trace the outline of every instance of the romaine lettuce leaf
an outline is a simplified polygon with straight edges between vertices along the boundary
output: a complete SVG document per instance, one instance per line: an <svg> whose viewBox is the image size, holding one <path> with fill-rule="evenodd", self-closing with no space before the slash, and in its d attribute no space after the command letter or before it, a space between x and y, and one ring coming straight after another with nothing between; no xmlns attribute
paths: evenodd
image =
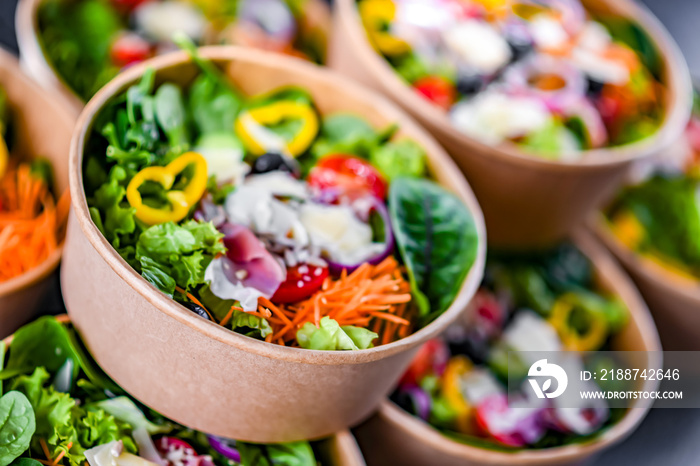
<svg viewBox="0 0 700 466"><path fill-rule="evenodd" d="M299 344L302 348L318 350L351 350L366 349L372 346L372 342L378 335L370 330L363 328L351 326L346 326L340 327L337 321L327 316L321 319L319 328L310 322L305 323L303 327L297 331L296 337Z"/></svg>

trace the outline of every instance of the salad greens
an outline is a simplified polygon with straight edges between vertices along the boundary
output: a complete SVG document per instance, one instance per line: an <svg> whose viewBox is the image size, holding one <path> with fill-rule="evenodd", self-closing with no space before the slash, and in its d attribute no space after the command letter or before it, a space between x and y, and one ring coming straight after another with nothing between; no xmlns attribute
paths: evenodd
<svg viewBox="0 0 700 466"><path fill-rule="evenodd" d="M442 339L429 341L419 352L391 397L398 405L432 425L455 441L498 451L547 448L593 439L625 414L625 409L609 407L604 399L586 400L577 407L570 404L560 405L556 398L546 402L529 395L528 369L540 356L528 352L536 351L566 351L575 367L610 370L619 366L607 356L584 359L580 352L609 351L611 342L628 322L628 312L622 301L599 286L591 263L574 245L564 244L551 251L535 254L517 255L494 252L489 258L482 286L469 307L463 325L451 328ZM589 381L584 387L593 391L614 389L605 382ZM629 382L619 381L615 390L629 389Z"/></svg>
<svg viewBox="0 0 700 466"><path fill-rule="evenodd" d="M82 100L86 101L125 67L173 49L172 37L175 32L185 31L189 38L200 45L224 43L231 43L266 49L302 57L322 64L325 58L325 40L324 26L308 13L308 0L241 0L221 2L174 0L48 0L41 3L38 12L38 28L45 57L59 76ZM164 93L162 103L167 103Z"/></svg>
<svg viewBox="0 0 700 466"><path fill-rule="evenodd" d="M272 445L251 444L209 436L186 428L166 419L145 408L127 395L117 395L112 392L114 385L92 360L77 356L86 354L81 342L72 337L75 330L51 317L43 317L19 330L9 346L6 366L0 373L8 390L0 399L0 465L36 466L40 460L63 465L82 466L88 462L93 466L105 466L104 457L99 452L105 445L110 447L109 464L129 464L133 466L176 465L183 461L206 466L258 466L263 465L318 466L312 445L306 442ZM86 375L98 371L99 377ZM225 443L227 448L219 447Z"/></svg>
<svg viewBox="0 0 700 466"><path fill-rule="evenodd" d="M654 261L670 272L693 279L700 277L700 203L698 197L698 190L700 186L700 172L698 163L700 151L700 111L697 104L698 99L696 94L693 115L686 129L685 136L687 151L678 157L666 157L658 162L649 175L644 179L621 190L614 201L605 209L611 230L625 246Z"/></svg>
<svg viewBox="0 0 700 466"><path fill-rule="evenodd" d="M395 124L377 131L359 116L344 113L320 115L309 92L301 87L283 87L258 96L244 97L212 63L201 58L187 38L178 39L202 71L187 88L168 82L155 86L155 72L149 69L138 82L113 99L96 118L94 132L87 142L84 160L84 184L91 218L113 247L148 282L201 317L245 335L275 343L323 350L354 350L389 343L432 321L450 306L475 260L478 240L474 218L457 197L427 179L427 154L415 141L398 137Z"/></svg>

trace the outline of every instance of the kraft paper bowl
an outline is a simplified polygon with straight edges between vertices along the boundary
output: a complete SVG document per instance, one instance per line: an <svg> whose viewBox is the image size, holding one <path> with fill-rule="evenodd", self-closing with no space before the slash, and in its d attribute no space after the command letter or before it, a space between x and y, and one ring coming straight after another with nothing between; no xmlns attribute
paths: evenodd
<svg viewBox="0 0 700 466"><path fill-rule="evenodd" d="M7 94L11 109L17 148L17 152L30 157L44 157L52 163L55 177L55 189L58 196L68 188L68 159L71 135L75 118L60 101L36 85L21 71L16 58L0 49L0 85ZM63 247L59 248L37 267L19 276L4 282L0 282L0 337L8 335L32 318L37 312L50 282L49 278L60 262Z"/></svg>
<svg viewBox="0 0 700 466"><path fill-rule="evenodd" d="M332 466L365 466L364 460L355 439L349 431L343 430L325 439L318 442L316 451L317 457L323 465ZM70 318L66 315L60 315L55 317L59 322L64 323L70 322ZM12 341L13 335L11 335L3 339L6 350Z"/></svg>
<svg viewBox="0 0 700 466"><path fill-rule="evenodd" d="M45 54L41 43L38 19L39 7L48 0L19 0L16 12L15 25L22 66L30 76L46 89L61 95L69 104L77 117L86 103L68 85L55 69ZM330 29L331 17L328 5L322 0L307 0L308 4L305 7L305 14L309 23L320 28L326 37L330 37Z"/></svg>
<svg viewBox="0 0 700 466"><path fill-rule="evenodd" d="M329 52L329 66L383 93L402 106L432 133L448 151L466 175L484 211L490 244L504 248L542 247L562 238L611 195L633 161L661 152L681 134L689 117L692 100L691 86L687 65L677 46L657 19L642 6L630 0L582 0L591 11L611 13L636 20L655 42L663 59L663 80L667 91L665 120L654 136L627 146L588 151L579 162L552 161L526 154L513 145L489 146L470 138L453 127L446 113L431 104L412 90L371 46L362 25L354 0L335 0L334 31Z"/></svg>
<svg viewBox="0 0 700 466"><path fill-rule="evenodd" d="M430 168L436 180L459 196L474 216L479 238L478 257L452 306L434 322L405 339L383 346L355 352L314 351L277 346L237 334L196 316L146 282L113 249L90 219L82 179L83 151L96 115L113 97L138 80L148 66L156 70L156 80L188 84L200 73L184 51L163 56L129 69L103 88L87 105L76 126L71 147L70 180L73 203L66 243L66 259L62 267L62 288L68 313L97 361L113 379L142 402L184 425L225 437L267 443L319 438L358 423L370 415L389 393L421 343L439 334L461 314L476 290L483 273L485 252L485 235L482 215L470 188L457 168L435 141L402 112L381 97L325 69L292 58L236 47L201 48L200 53L222 67L245 94L252 95L284 85L302 85L311 92L321 113L344 111L358 114L377 127L398 122L401 134L411 137L427 150Z"/></svg>
<svg viewBox="0 0 700 466"><path fill-rule="evenodd" d="M553 448L509 453L489 450L466 445L451 440L425 422L405 411L388 400L384 402L375 416L355 430L355 434L369 465L400 464L407 466L429 465L460 466L514 465L519 466L555 466L588 464L597 455L628 437L641 424L653 401L641 399L636 401L621 420L593 439L582 443ZM578 230L573 237L574 242L592 261L598 279L604 288L620 296L630 311L630 319L626 327L612 341L612 351L640 351L657 352L649 355L647 368L662 368L661 347L656 329L644 302L629 278L617 264L610 254L588 233ZM658 390L658 381L646 380L638 390L653 391Z"/></svg>
<svg viewBox="0 0 700 466"><path fill-rule="evenodd" d="M601 240L623 265L637 285L648 305L656 321L664 348L668 351L700 351L700 280L696 280L668 271L655 262L640 255L623 244L614 234L601 214L592 221L590 226Z"/></svg>

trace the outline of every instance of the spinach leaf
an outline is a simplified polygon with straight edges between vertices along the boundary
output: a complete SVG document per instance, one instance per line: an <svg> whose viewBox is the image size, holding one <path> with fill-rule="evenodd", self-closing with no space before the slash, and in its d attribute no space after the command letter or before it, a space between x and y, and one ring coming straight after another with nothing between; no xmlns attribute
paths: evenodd
<svg viewBox="0 0 700 466"><path fill-rule="evenodd" d="M9 464L22 454L29 448L31 439L35 432L36 426L33 408L26 396L19 392L15 391L11 391L0 398L0 464L5 465Z"/></svg>
<svg viewBox="0 0 700 466"><path fill-rule="evenodd" d="M463 281L475 260L478 244L478 240L475 222L468 209L457 197L431 181L417 178L398 178L390 185L389 200L389 213L399 251L408 271L414 297L417 302L421 316L427 319L432 319L447 309L458 293Z"/></svg>
<svg viewBox="0 0 700 466"><path fill-rule="evenodd" d="M11 464L10 462L10 466L42 466L42 463L34 459L23 457L22 457L15 459Z"/></svg>
<svg viewBox="0 0 700 466"><path fill-rule="evenodd" d="M31 373L37 367L43 367L54 375L70 359L72 363L73 372L72 379L76 378L80 367L80 360L73 348L66 328L53 317L45 316L19 329L15 334L10 347L7 365L0 375L3 379L20 374Z"/></svg>
<svg viewBox="0 0 700 466"><path fill-rule="evenodd" d="M250 466L315 466L317 465L312 448L308 442L304 441L279 444L261 445L241 442L237 442L236 446L241 455L241 463Z"/></svg>
<svg viewBox="0 0 700 466"><path fill-rule="evenodd" d="M234 123L241 106L241 102L228 86L224 86L207 74L202 74L195 81L190 88L188 104L190 112L201 138L204 134L225 133L233 134Z"/></svg>

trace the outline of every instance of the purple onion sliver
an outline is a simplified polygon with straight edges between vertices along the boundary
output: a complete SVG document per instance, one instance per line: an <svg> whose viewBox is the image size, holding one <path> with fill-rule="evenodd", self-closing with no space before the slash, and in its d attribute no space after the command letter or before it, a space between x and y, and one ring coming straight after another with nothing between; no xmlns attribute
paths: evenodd
<svg viewBox="0 0 700 466"><path fill-rule="evenodd" d="M410 397L412 401L417 415L422 419L428 421L431 409L432 402L429 395L425 391L418 387L414 387L406 388L406 392Z"/></svg>
<svg viewBox="0 0 700 466"><path fill-rule="evenodd" d="M227 440L216 436L208 435L207 437L209 442L211 446L216 452L229 459L237 463L240 463L241 459L240 453L237 449L230 445Z"/></svg>

